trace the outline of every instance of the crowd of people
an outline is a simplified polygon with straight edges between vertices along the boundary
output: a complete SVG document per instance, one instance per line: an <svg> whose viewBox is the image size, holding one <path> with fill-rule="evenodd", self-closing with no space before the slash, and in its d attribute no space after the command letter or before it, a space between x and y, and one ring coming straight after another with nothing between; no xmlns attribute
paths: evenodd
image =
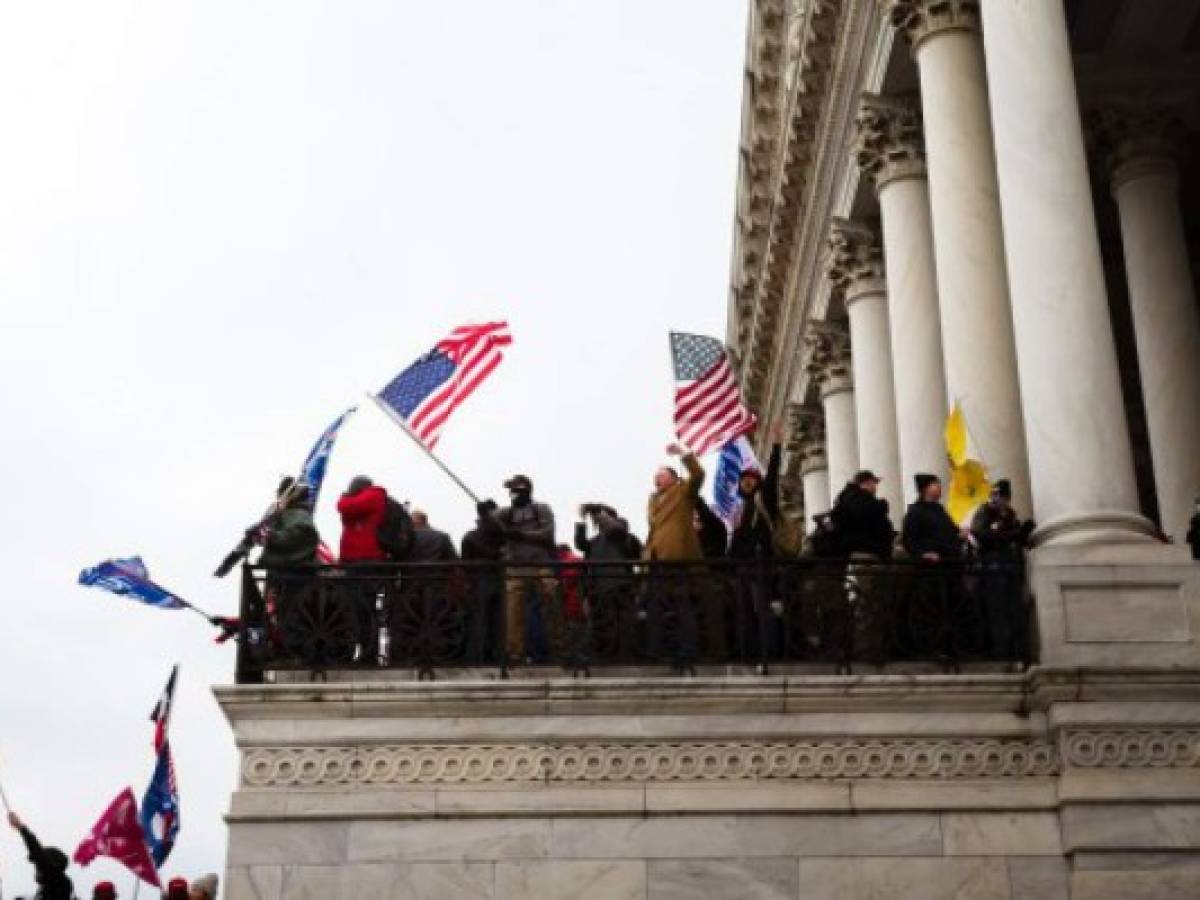
<svg viewBox="0 0 1200 900"><path fill-rule="evenodd" d="M503 626L505 661L512 666L546 658L546 632L561 629L588 615L588 606L626 589L647 563L684 564L726 559L734 572L745 572L747 602L757 611L771 603L769 584L753 574L763 562L802 556L841 560L852 569L906 558L918 566L954 566L970 558L984 569L1020 561L1033 524L1020 521L1012 508L1010 482L1000 479L965 528L956 524L942 503L942 482L933 474L916 475L917 498L907 509L897 532L886 500L878 496L879 477L869 470L859 471L837 496L830 510L814 515L815 528L806 536L782 512L780 499L781 433L775 428L766 469L748 468L738 478L739 511L728 525L700 496L705 473L698 459L675 443L666 449L682 465L657 468L648 504L646 540L640 540L626 517L604 502L581 504L572 546L557 543L554 511L535 497L533 479L520 473L503 482L509 502L502 506L489 499L477 504L475 526L458 542L432 525L427 513L403 505L364 475L354 478L336 503L342 526L338 557L338 568L367 570L385 563L445 563L457 561L498 564L487 632L496 635ZM259 564L269 570L317 563L320 542L306 490L290 490L286 508L256 536L263 549ZM997 577L995 595L982 597L995 650L1010 645L1007 600L1012 587ZM368 602L357 612L360 655L369 659L376 650L376 611ZM574 564L586 559L606 575L582 599Z"/></svg>
<svg viewBox="0 0 1200 900"><path fill-rule="evenodd" d="M76 900L75 888L68 872L70 861L66 853L56 846L44 846L38 838L15 812L8 812L8 822L21 838L26 848L29 861L33 867L37 890L31 900ZM181 877L170 878L161 894L162 900L217 900L219 881L217 874L209 873L190 882ZM112 881L101 881L92 888L92 900L119 900L120 895ZM14 900L24 900L19 896Z"/></svg>

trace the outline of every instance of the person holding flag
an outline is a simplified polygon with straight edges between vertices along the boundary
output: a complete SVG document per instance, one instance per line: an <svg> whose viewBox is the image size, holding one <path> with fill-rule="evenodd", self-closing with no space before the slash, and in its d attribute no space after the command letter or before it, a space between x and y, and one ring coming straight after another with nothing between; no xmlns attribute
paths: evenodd
<svg viewBox="0 0 1200 900"><path fill-rule="evenodd" d="M29 860L35 868L35 881L39 887L34 900L71 900L74 896L74 888L71 880L66 874L69 864L66 854L57 847L44 847L35 835L15 812L9 810L7 818L11 827L17 831L25 845Z"/></svg>

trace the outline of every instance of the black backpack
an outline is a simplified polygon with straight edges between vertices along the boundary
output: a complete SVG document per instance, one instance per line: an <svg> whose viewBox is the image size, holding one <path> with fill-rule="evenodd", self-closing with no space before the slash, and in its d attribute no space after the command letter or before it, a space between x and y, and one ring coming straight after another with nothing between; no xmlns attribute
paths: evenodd
<svg viewBox="0 0 1200 900"><path fill-rule="evenodd" d="M404 560L410 553L414 540L414 529L410 515L403 505L389 496L386 500L385 514L376 534L379 545L391 560Z"/></svg>

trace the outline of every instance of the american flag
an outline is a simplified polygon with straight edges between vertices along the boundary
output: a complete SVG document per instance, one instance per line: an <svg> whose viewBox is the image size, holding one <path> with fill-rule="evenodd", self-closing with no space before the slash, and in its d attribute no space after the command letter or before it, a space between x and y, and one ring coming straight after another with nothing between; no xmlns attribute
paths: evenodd
<svg viewBox="0 0 1200 900"><path fill-rule="evenodd" d="M430 449L434 448L450 415L503 360L502 349L513 343L506 321L466 326L458 328L394 379L377 395L377 399L399 416L413 433Z"/></svg>
<svg viewBox="0 0 1200 900"><path fill-rule="evenodd" d="M675 425L677 437L699 457L754 429L757 423L756 417L741 401L739 389L723 345L719 340L704 336L671 332L670 340L676 386L675 395Z"/></svg>
<svg viewBox="0 0 1200 900"><path fill-rule="evenodd" d="M166 740L178 671L178 663L173 668L166 684L150 716L150 720L155 726L153 745L156 753L161 751Z"/></svg>

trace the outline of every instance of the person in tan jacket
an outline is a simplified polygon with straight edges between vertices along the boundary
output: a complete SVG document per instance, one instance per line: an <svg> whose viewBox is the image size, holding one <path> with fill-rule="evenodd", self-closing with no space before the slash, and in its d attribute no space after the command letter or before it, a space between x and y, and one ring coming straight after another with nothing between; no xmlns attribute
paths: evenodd
<svg viewBox="0 0 1200 900"><path fill-rule="evenodd" d="M652 561L693 561L703 559L703 553L693 522L693 516L705 473L695 456L673 443L666 448L669 455L681 457L681 461L688 474L682 480L674 468L668 467L658 469L654 477L655 492L650 497L648 507L649 532L644 547L643 558Z"/></svg>

